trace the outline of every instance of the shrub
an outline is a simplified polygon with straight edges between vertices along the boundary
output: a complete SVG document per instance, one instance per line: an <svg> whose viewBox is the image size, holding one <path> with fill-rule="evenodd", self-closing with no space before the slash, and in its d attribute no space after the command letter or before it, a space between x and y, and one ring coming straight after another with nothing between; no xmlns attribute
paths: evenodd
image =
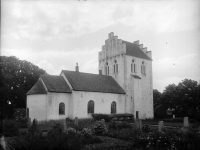
<svg viewBox="0 0 200 150"><path fill-rule="evenodd" d="M107 129L106 126L99 121L96 121L95 125L93 129L94 129L94 133L98 135L101 135L107 133Z"/></svg>
<svg viewBox="0 0 200 150"><path fill-rule="evenodd" d="M148 124L144 124L142 127L142 131L145 132L150 132L151 130L149 125Z"/></svg>
<svg viewBox="0 0 200 150"><path fill-rule="evenodd" d="M81 135L83 136L83 143L86 144L103 143L102 142L102 140L98 137L93 135L93 133L92 129L85 128L81 131Z"/></svg>
<svg viewBox="0 0 200 150"><path fill-rule="evenodd" d="M24 108L18 108L14 110L13 119L17 122L19 123L20 128L27 128L28 126L28 118L26 116L26 109Z"/></svg>
<svg viewBox="0 0 200 150"><path fill-rule="evenodd" d="M9 136L16 135L19 133L19 123L18 123L14 120L1 120L0 127L0 128L4 130L2 132L5 136Z"/></svg>
<svg viewBox="0 0 200 150"><path fill-rule="evenodd" d="M83 147L83 139L79 131L74 130L76 129L70 128L66 131L68 132L61 132L59 126L56 126L50 130L44 135L41 131L37 130L37 132L28 132L28 134L24 136L24 142L26 143L27 149L32 150L47 149L51 150L58 149L80 149ZM33 127L31 127L31 129L36 129Z"/></svg>
<svg viewBox="0 0 200 150"><path fill-rule="evenodd" d="M83 129L81 132L81 135L85 137L85 138L89 138L93 136L93 132L92 129L84 128Z"/></svg>
<svg viewBox="0 0 200 150"><path fill-rule="evenodd" d="M100 121L98 120L104 119L106 123L107 122L110 122L112 118L108 116L110 115L106 114L92 114L92 118L93 117L95 121Z"/></svg>

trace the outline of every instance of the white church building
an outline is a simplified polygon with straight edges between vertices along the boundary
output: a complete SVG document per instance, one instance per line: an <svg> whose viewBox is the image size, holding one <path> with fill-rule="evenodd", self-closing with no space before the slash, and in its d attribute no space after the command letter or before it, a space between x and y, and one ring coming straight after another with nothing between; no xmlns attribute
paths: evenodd
<svg viewBox="0 0 200 150"><path fill-rule="evenodd" d="M62 70L59 76L47 75L42 75L31 89L27 92L27 105L28 115L31 120L35 118L39 121L43 121L56 120L68 118L73 119L77 117L81 119L92 118L92 113L111 114L125 114L123 113L134 114L135 118L137 110L139 113L139 119L154 118L153 107L153 96L152 73L152 56L151 51L147 51L147 48L143 48L142 44L139 45L139 41L131 42L124 41L120 39L111 32L108 36L108 38L99 53L99 74L84 73L79 71L78 65L76 66L75 71Z"/></svg>

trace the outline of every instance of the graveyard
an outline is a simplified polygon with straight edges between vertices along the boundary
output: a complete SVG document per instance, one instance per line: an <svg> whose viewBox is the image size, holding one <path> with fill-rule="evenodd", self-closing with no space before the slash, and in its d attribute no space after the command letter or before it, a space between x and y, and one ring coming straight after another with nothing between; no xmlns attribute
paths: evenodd
<svg viewBox="0 0 200 150"><path fill-rule="evenodd" d="M170 118L175 121L173 122L166 119L161 120L157 119L142 120L138 118L134 119L133 118L125 120L125 122L123 118L116 118L111 120L103 119L98 120L90 119L83 120L76 117L74 120L70 120L50 121L47 123L39 123L36 119L29 123L28 127L15 132L11 130L6 130L4 136L1 137L1 144L2 148L7 149L79 149L88 150L92 149L96 150L103 149L136 149L140 150L145 149L168 149L172 150L177 149L200 149L200 133L199 122L195 122L187 117L182 118L182 122L180 122L181 118ZM177 123L176 120L180 120Z"/></svg>

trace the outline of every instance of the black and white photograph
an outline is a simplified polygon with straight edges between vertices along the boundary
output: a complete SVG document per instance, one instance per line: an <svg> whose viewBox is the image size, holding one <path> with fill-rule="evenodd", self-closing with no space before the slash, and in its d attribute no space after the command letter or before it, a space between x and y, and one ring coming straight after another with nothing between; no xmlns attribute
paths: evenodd
<svg viewBox="0 0 200 150"><path fill-rule="evenodd" d="M52 150L62 149L71 150L141 150L145 149L154 150L195 150L200 149L200 16L200 1L195 0L85 0L1 0L1 28L0 33L1 37L0 64L0 97L1 101L0 114L0 139L1 150L41 150L45 149Z"/></svg>

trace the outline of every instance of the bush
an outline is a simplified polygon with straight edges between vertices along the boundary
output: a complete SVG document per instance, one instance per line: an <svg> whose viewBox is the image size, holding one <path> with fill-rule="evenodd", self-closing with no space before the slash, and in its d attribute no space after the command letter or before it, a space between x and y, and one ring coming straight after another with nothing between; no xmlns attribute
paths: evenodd
<svg viewBox="0 0 200 150"><path fill-rule="evenodd" d="M92 114L92 118L93 117L95 121L100 121L98 120L104 119L106 123L107 122L110 122L112 118L108 116L110 115L106 114Z"/></svg>
<svg viewBox="0 0 200 150"><path fill-rule="evenodd" d="M156 132L143 133L139 132L134 135L133 139L133 143L132 147L135 148L140 148L144 149L148 148L153 149L188 149L186 150L200 149L200 142L199 144L200 139L200 135L197 128L190 128L188 132L185 133L180 130L165 130L164 132L160 132L156 131Z"/></svg>
<svg viewBox="0 0 200 150"><path fill-rule="evenodd" d="M0 127L3 131L1 132L6 136L10 136L17 135L19 132L19 123L18 123L14 120L1 120L0 123Z"/></svg>
<svg viewBox="0 0 200 150"><path fill-rule="evenodd" d="M107 129L106 126L99 121L96 121L95 125L93 129L94 129L94 133L97 135L102 135L106 133L107 133Z"/></svg>
<svg viewBox="0 0 200 150"><path fill-rule="evenodd" d="M142 131L145 132L150 132L151 130L149 125L148 124L144 124L142 127Z"/></svg>

